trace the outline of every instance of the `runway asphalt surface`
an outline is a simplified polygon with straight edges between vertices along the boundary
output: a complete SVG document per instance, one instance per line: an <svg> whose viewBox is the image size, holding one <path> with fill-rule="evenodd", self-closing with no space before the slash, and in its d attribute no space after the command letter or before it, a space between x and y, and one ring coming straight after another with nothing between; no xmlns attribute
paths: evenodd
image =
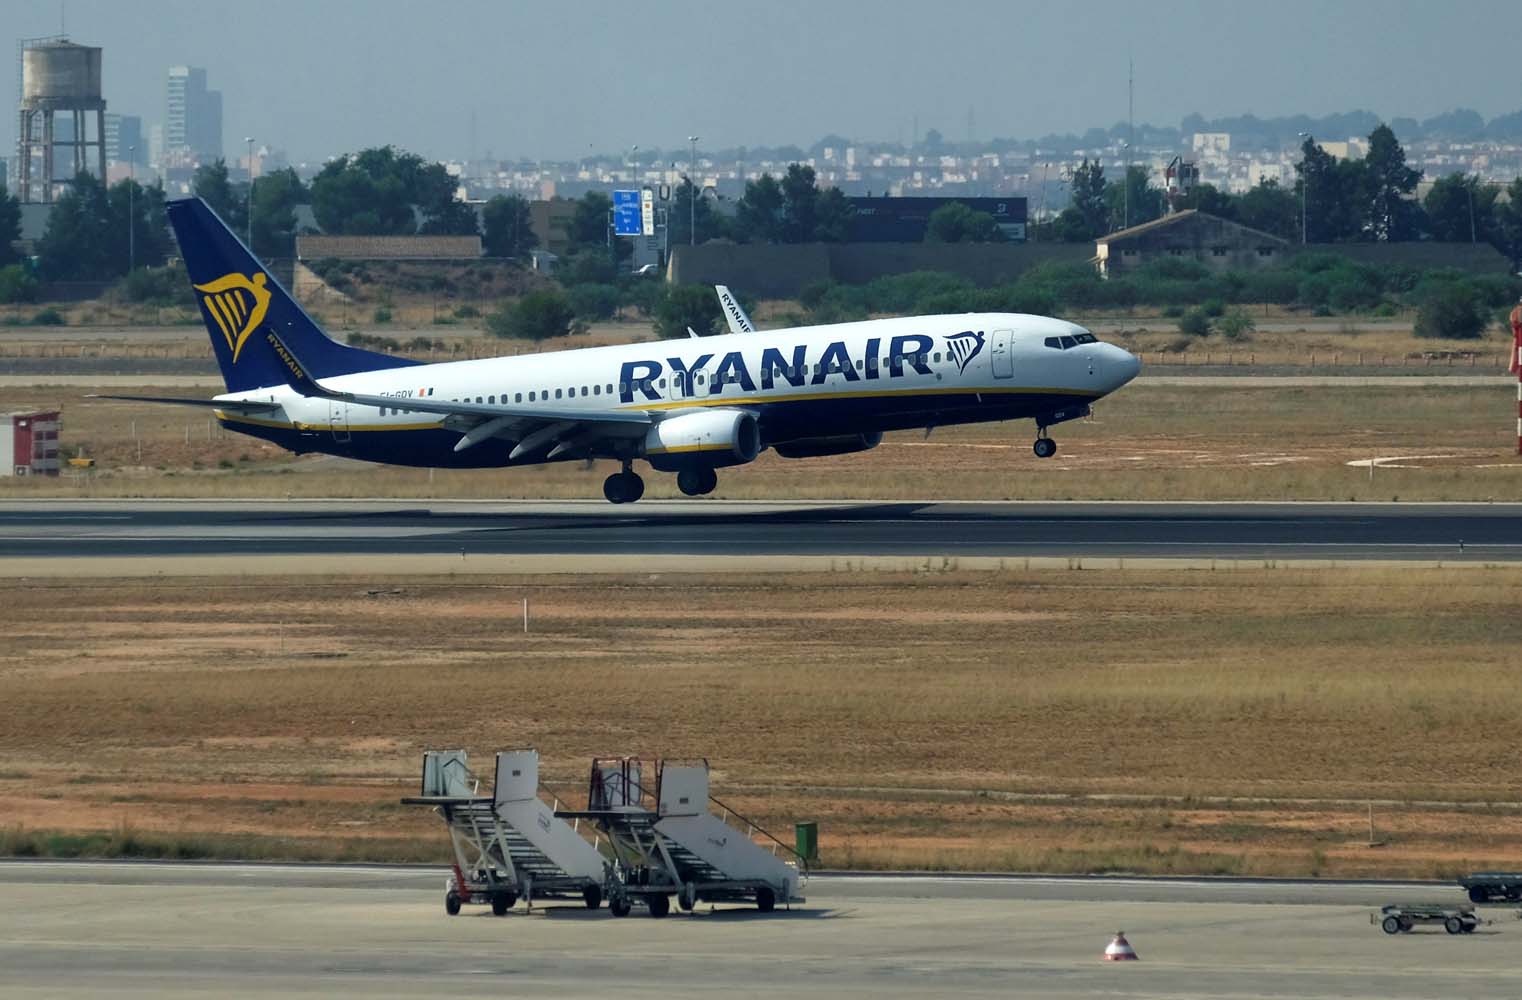
<svg viewBox="0 0 1522 1000"><path fill-rule="evenodd" d="M0 557L141 557L226 555L393 554L688 556L1108 557L1249 560L1396 560L1493 562L1522 560L1522 504L1254 504L878 502L844 503L764 503L716 501L649 501L618 508L599 501L523 502L363 501L211 502L177 501L47 501L0 503Z"/></svg>
<svg viewBox="0 0 1522 1000"><path fill-rule="evenodd" d="M31 862L0 862L0 994L7 996L391 996L452 995L697 997L757 995L911 997L946 996L1363 997L1516 996L1515 954L1522 927L1509 907L1481 908L1489 923L1471 935L1449 936L1438 929L1386 936L1368 918L1381 903L1395 901L1462 902L1457 886L1439 884L1270 882L1192 879L816 876L806 886L807 903L766 916L739 905L650 920L640 909L626 919L555 901L495 919L485 907L469 907L457 918L442 912L442 869L326 866ZM1142 961L1108 964L1100 956L1114 933L1123 929Z"/></svg>

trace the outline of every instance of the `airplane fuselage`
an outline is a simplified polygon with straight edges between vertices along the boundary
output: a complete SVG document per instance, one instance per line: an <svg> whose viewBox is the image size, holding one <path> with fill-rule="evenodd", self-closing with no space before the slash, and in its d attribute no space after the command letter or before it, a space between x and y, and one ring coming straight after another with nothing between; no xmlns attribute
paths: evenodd
<svg viewBox="0 0 1522 1000"><path fill-rule="evenodd" d="M658 459L643 429L600 435L583 445L515 452L524 435L508 417L482 435L480 421L409 410L408 400L453 401L563 412L648 412L657 422L699 410L739 410L754 416L763 448L792 441L984 421L1033 418L1043 425L1068 419L1136 375L1136 358L1067 321L1017 314L965 314L881 320L623 345L386 369L325 378L324 385L341 392L394 398L396 406L372 406L302 395L288 384L221 395L218 400L271 401L279 407L258 415L218 411L223 425L299 452L320 452L391 464L471 468L511 466L593 457ZM473 429L480 438L462 447L462 437Z"/></svg>

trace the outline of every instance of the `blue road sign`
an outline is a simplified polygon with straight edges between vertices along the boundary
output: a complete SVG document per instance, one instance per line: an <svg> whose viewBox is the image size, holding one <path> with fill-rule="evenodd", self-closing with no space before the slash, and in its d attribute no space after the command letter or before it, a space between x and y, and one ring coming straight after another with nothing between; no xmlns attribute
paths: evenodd
<svg viewBox="0 0 1522 1000"><path fill-rule="evenodd" d="M613 197L614 231L617 236L638 236L642 234L641 193L637 190L614 190Z"/></svg>

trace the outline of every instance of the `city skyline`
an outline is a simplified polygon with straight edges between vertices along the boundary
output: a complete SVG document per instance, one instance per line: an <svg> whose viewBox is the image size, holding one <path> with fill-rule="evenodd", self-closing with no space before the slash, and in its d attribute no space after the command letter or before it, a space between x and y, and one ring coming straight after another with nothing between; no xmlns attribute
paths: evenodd
<svg viewBox="0 0 1522 1000"><path fill-rule="evenodd" d="M494 157L563 160L616 153L640 142L677 150L695 133L707 147L807 145L830 133L865 142L905 141L934 127L952 142L1076 132L1126 121L1128 61L1134 60L1136 121L1174 127L1186 116L1325 114L1364 108L1384 117L1426 118L1462 106L1489 118L1522 107L1508 51L1522 24L1522 7L1485 0L1435 10L1417 3L1351 0L1328 9L1295 0L1264 10L1184 1L1166 12L1102 2L1074 12L970 0L937 7L935 18L909 3L812 8L784 3L763 11L729 10L680 1L617 16L590 5L550 9L466 1L441 20L395 0L331 0L316 4L268 0L257 11L211 0L170 0L130 5L70 0L65 23L60 0L29 0L8 19L16 38L67 31L76 42L102 46L108 109L162 126L164 74L173 65L204 66L224 96L224 155L235 160L243 134L306 163L365 146L393 144L432 158ZM14 123L7 115L6 150L15 147Z"/></svg>

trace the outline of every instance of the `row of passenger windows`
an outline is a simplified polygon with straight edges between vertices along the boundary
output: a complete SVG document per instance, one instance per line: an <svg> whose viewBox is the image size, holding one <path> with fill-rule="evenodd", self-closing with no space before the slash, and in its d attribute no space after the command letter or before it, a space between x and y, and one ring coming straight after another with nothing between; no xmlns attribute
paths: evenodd
<svg viewBox="0 0 1522 1000"><path fill-rule="evenodd" d="M615 392L612 384L553 389L553 399L611 395ZM773 378L801 378L820 374L824 369L817 363L811 366L773 367L772 372ZM551 401L551 389L512 393L511 403ZM919 354L902 356L902 363L906 365L940 363L942 359L942 352L924 352ZM857 359L854 364L857 371L876 371L890 368L890 359L873 357L865 360ZM498 405L497 395L475 396L474 403L486 405ZM713 381L737 385L741 381L736 373L721 377L715 375ZM706 385L708 376L699 371L691 377L695 385ZM403 409L382 407L381 416L410 412ZM668 385L668 379L664 378L645 381L664 390ZM839 374L843 368L837 363L831 363L826 374ZM509 393L500 396L502 405L510 405ZM627 383L619 383L620 394L629 391ZM470 396L463 399L455 398L454 402L471 402ZM1052 342L1057 338L1050 338L1047 346L1058 346ZM1089 343L1096 339L1091 335L1087 335ZM669 380L674 387L677 381L674 377Z"/></svg>
<svg viewBox="0 0 1522 1000"><path fill-rule="evenodd" d="M1097 343L1097 337L1089 332L1084 334L1047 337L1044 341L1044 347L1065 350L1082 344Z"/></svg>

